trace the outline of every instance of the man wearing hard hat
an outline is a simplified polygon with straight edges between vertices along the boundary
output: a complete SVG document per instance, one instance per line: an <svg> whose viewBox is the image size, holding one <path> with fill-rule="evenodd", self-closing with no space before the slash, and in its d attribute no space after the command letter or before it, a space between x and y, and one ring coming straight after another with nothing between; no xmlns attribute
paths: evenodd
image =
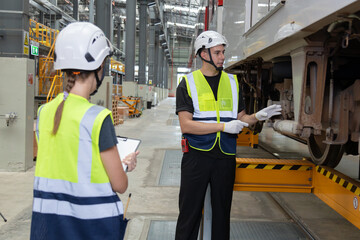
<svg viewBox="0 0 360 240"><path fill-rule="evenodd" d="M179 118L182 134L182 148L184 152L181 165L181 181L179 197L179 215L176 230L176 240L197 240L206 190L209 184L211 188L212 220L212 239L229 239L230 229L230 215L236 164L235 156L236 152L236 141L237 135L244 127L280 114L281 105L272 105L252 115L247 115L238 81L235 75L228 74L223 71L224 55L227 42L225 37L214 31L204 31L197 38L195 42L195 53L202 59L202 68L184 76L177 89L176 96L176 112Z"/></svg>

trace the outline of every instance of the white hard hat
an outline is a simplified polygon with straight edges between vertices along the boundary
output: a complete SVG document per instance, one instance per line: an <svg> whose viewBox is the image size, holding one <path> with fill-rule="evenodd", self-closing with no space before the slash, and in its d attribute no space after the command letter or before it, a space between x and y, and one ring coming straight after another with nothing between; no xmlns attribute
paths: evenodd
<svg viewBox="0 0 360 240"><path fill-rule="evenodd" d="M102 63L107 56L111 55L111 45L109 41L102 30L94 24L87 22L77 22L67 25L58 35L55 44L54 70L65 69L92 70L97 69Z"/></svg>
<svg viewBox="0 0 360 240"><path fill-rule="evenodd" d="M224 45L226 48L227 44L227 41L225 37L219 33L214 31L209 30L201 33L196 39L194 45L195 50L195 54L197 54L199 50L199 49L203 48L207 48L206 49L220 45Z"/></svg>

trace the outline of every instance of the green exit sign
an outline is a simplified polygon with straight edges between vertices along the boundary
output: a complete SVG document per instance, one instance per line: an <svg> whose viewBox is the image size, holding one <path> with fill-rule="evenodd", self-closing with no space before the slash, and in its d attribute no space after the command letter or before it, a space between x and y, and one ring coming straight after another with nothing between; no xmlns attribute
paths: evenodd
<svg viewBox="0 0 360 240"><path fill-rule="evenodd" d="M39 47L37 46L31 45L31 55L33 55L38 56L39 54Z"/></svg>

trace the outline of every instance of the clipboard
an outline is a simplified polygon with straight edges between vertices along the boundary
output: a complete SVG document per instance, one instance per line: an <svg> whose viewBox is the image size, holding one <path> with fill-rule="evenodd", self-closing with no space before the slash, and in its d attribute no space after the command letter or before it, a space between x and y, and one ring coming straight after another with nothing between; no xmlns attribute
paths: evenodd
<svg viewBox="0 0 360 240"><path fill-rule="evenodd" d="M125 157L129 154L133 152L136 152L141 142L141 140L140 139L136 139L119 136L117 136L118 143L117 144L117 148L121 159ZM122 163L125 173L127 170L127 165L123 163Z"/></svg>

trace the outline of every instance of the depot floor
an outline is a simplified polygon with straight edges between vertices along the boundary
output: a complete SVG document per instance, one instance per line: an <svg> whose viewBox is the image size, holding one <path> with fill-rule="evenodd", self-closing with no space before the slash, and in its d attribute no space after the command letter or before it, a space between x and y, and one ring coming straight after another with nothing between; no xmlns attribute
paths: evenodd
<svg viewBox="0 0 360 240"><path fill-rule="evenodd" d="M129 223L125 239L132 240L151 240L150 234L152 223L157 222L163 222L170 223L167 235L161 239L171 239L173 229L178 213L178 163L164 163L167 155L174 153L178 156L181 136L180 129L175 111L175 98L169 98L164 100L157 106L143 112L142 116L138 118L128 119L122 124L115 127L118 135L141 139L140 154L138 158L138 166L134 172L128 173L129 185L127 192L120 196L125 206L128 200L128 194L132 196L127 209L127 218L131 219ZM0 173L0 211L8 221L5 223L0 217L0 235L2 240L22 240L29 239L32 198L32 188L34 168L26 172L9 173L5 172ZM360 239L360 231L323 203L312 194L284 194L283 197L289 200L291 204L300 206L299 212L307 225L312 225L315 235L320 239ZM268 221L287 222L286 217L279 213L271 202L263 201L264 197L263 193L247 192L234 192L231 221ZM306 152L306 146L296 146L293 151ZM282 136L276 135L278 141L290 146L288 140L284 141ZM171 172L168 176L163 176L161 171L165 168ZM274 133L267 131L263 138L265 140ZM163 177L165 177L165 184L161 183ZM247 148L243 148L244 153L249 150ZM240 239L233 235L232 239ZM274 138L272 138L272 144L274 144Z"/></svg>

